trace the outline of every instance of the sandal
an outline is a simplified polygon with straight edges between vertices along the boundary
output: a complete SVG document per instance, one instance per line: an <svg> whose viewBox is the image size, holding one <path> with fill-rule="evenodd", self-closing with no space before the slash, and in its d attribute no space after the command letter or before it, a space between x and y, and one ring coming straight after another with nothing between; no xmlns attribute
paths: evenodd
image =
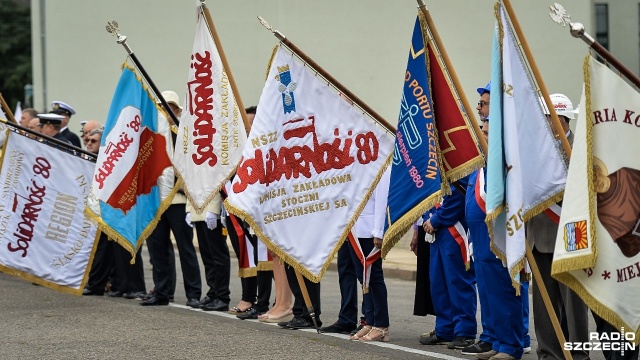
<svg viewBox="0 0 640 360"><path fill-rule="evenodd" d="M258 317L259 322L272 323L287 322L293 319L293 314L291 313L286 313L278 317L272 315L268 315L264 317Z"/></svg>
<svg viewBox="0 0 640 360"><path fill-rule="evenodd" d="M370 341L375 341L388 342L390 341L389 336L389 331L388 327L386 328L372 327L370 332L367 334L359 338L359 341L363 342Z"/></svg>
<svg viewBox="0 0 640 360"><path fill-rule="evenodd" d="M365 336L366 335L371 331L373 327L368 325L366 325L362 327L363 328L353 335L351 335L349 339L353 341L357 341L361 339L360 338Z"/></svg>
<svg viewBox="0 0 640 360"><path fill-rule="evenodd" d="M229 311L228 309L228 313L235 315L245 314L248 311L252 309L252 307L247 308L249 309L241 310L240 308L236 307L232 307Z"/></svg>

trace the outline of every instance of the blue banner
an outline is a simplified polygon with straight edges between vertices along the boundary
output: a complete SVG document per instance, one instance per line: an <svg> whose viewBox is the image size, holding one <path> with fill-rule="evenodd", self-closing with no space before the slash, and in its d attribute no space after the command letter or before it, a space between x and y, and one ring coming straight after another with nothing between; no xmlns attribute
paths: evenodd
<svg viewBox="0 0 640 360"><path fill-rule="evenodd" d="M101 230L133 253L137 250L152 231L161 213L168 205L174 182L170 159L167 152L167 135L159 133L158 106L132 69L125 66L114 94L102 138L92 185L92 194L98 201L98 206L90 206L89 209L99 222Z"/></svg>
<svg viewBox="0 0 640 360"><path fill-rule="evenodd" d="M421 215L440 201L442 194L442 181L440 167L437 132L434 116L428 69L428 54L422 32L420 18L417 18L415 23L402 94L393 160L392 165L383 250L383 257Z"/></svg>

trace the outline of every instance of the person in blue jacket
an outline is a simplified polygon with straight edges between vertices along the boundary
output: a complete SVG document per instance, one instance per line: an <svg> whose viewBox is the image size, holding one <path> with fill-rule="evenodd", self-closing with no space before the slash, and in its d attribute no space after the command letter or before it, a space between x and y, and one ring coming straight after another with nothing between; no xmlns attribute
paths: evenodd
<svg viewBox="0 0 640 360"><path fill-rule="evenodd" d="M420 339L420 343L427 345L447 344L449 349L461 349L474 344L477 330L476 314L477 302L475 283L475 274L469 260L466 219L465 221L465 192L468 178L466 177L457 182L456 186L451 185L451 195L445 196L441 204L433 208L423 216L423 227L427 234L435 235L435 241L431 244L429 273L430 277L431 291L436 318L435 329L429 337Z"/></svg>
<svg viewBox="0 0 640 360"><path fill-rule="evenodd" d="M517 296L507 269L503 265L501 260L492 252L490 238L485 220L486 216L485 198L486 186L486 169L480 169L470 176L467 188L465 203L465 213L474 263L481 309L481 318L483 330L477 343L461 350L463 354L474 355L479 359L501 360L520 359L525 351L530 351L530 339L528 335L528 283L522 282L521 292L522 296ZM489 124L488 120L490 84L477 90L481 97L477 109L483 123L482 132L488 138Z"/></svg>

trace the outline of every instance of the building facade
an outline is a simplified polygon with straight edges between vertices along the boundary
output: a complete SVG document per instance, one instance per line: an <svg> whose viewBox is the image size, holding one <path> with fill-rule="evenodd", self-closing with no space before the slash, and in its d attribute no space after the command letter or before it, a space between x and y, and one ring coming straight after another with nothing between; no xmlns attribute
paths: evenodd
<svg viewBox="0 0 640 360"><path fill-rule="evenodd" d="M325 0L321 1L303 0L221 0L207 2L245 106L257 104L264 82L268 59L278 40L256 20L256 16L260 15L324 68L391 123L396 124L411 35L417 11L415 0ZM48 109L51 100L63 100L78 110L69 127L77 132L81 120L94 119L104 123L121 67L128 54L105 29L106 23L115 19L131 47L159 89L184 92L196 23L196 1L174 0L55 0L32 0L34 104L40 111ZM471 103L477 99L476 87L486 84L490 76L491 44L495 20L492 0L425 0L455 70ZM553 23L548 14L549 1L511 0L519 22L549 91L566 93L577 105L582 85L582 61L588 50L583 41L570 37L568 29ZM639 30L640 2L627 0L603 1L566 0L562 3L575 21L583 23L590 34L606 40L610 51L632 70L640 72Z"/></svg>

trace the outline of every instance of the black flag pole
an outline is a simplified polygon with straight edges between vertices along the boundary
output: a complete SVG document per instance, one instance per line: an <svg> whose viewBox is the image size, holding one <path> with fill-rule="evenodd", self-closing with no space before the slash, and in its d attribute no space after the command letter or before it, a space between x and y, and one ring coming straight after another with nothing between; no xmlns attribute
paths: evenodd
<svg viewBox="0 0 640 360"><path fill-rule="evenodd" d="M179 121L158 89L130 47L127 43L127 37L119 33L118 23L114 20L107 22L106 31L117 37L117 43L123 45L123 46L134 63L137 69L139 69L143 78L153 91L170 118L171 126L179 126Z"/></svg>
<svg viewBox="0 0 640 360"><path fill-rule="evenodd" d="M39 138L51 146L56 146L61 149L63 149L72 154L78 155L81 154L87 159L96 162L97 155L60 140L30 129L22 126L18 123L12 122L9 120L0 119L0 123L4 124L12 130L16 132L22 133L23 135L30 134L32 138Z"/></svg>

